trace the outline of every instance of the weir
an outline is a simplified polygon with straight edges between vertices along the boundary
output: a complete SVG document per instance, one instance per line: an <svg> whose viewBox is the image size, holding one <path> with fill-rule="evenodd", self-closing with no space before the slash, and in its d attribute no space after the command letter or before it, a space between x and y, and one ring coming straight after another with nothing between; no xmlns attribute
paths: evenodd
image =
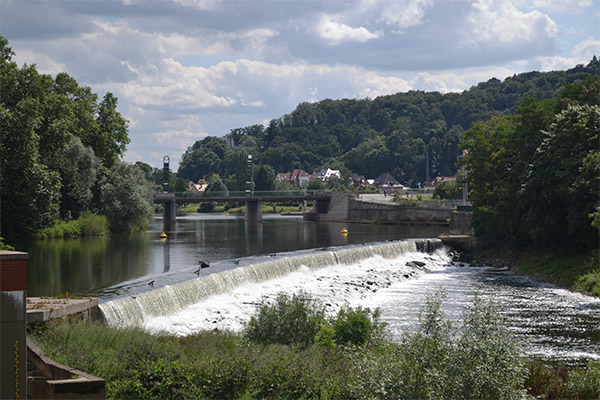
<svg viewBox="0 0 600 400"><path fill-rule="evenodd" d="M303 267L315 270L329 266L340 265L349 265L374 256L379 256L390 259L411 252L431 252L443 246L442 242L437 239L419 239L330 251L325 250L299 256L282 258L258 264L245 266L145 292L132 297L119 298L99 305L101 316L109 327L122 328L142 325L145 317L167 315L173 314L205 299L211 296L232 291L235 287L248 282L259 282L277 278L297 271Z"/></svg>

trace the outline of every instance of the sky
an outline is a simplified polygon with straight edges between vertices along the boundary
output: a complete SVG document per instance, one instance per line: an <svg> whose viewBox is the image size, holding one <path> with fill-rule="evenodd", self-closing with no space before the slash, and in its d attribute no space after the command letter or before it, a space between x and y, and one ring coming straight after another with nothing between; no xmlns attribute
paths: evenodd
<svg viewBox="0 0 600 400"><path fill-rule="evenodd" d="M143 161L155 167L162 167L163 155L170 155L172 169L176 169L186 148L207 136L224 136L233 129L256 124L265 124L290 112L301 102L313 102L325 99L369 98L412 90L459 92L494 77L502 80L519 72L561 70L588 63L594 55L600 56L600 0L224 0L0 0L0 34L8 40L19 66L35 64L39 72L52 75L66 71L81 85L88 86L101 97L108 91L118 97L118 109L129 122L130 143L124 159L129 162Z"/></svg>

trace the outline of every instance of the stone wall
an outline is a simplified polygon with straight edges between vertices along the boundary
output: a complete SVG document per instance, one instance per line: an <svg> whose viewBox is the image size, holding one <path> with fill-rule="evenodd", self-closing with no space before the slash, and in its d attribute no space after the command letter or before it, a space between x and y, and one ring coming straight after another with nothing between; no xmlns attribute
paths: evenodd
<svg viewBox="0 0 600 400"><path fill-rule="evenodd" d="M444 225L449 224L452 214L452 209L446 208L441 208L410 206L402 206L391 204L387 204L359 201L349 198L348 221L405 224L437 224Z"/></svg>

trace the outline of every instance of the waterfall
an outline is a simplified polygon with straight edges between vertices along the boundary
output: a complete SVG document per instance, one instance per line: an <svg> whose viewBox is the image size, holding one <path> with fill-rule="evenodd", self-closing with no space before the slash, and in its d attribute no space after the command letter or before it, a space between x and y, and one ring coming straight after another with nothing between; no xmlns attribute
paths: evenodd
<svg viewBox="0 0 600 400"><path fill-rule="evenodd" d="M324 250L298 256L279 258L275 260L237 268L230 270L163 287L133 296L116 299L99 305L100 312L104 320L109 327L123 328L129 326L141 326L145 316L153 316L168 315L180 311L213 295L229 292L237 286L247 282L259 282L277 278L298 271L302 266L314 270L325 267L342 264L349 265L371 257L378 256L390 259L411 252L431 252L442 247L442 242L437 239L420 239L416 240L392 242L384 244L369 245L353 248L337 250Z"/></svg>

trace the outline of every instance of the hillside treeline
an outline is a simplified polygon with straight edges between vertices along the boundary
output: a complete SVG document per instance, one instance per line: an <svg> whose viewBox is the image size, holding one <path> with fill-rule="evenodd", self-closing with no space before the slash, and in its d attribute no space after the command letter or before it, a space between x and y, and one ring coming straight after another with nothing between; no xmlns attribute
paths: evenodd
<svg viewBox="0 0 600 400"><path fill-rule="evenodd" d="M252 154L256 164L269 166L276 172L287 172L297 168L312 172L323 167L329 167L374 178L384 171L388 171L402 183L413 186L425 181L428 163L430 177L454 175L459 154L458 144L473 122L489 120L496 116L513 114L524 97L531 97L538 100L554 98L565 85L583 81L587 76L598 74L600 63L595 57L587 66L579 65L567 71L533 72L518 74L501 81L495 78L479 84L461 93L446 93L413 91L363 100L348 99L338 100L327 99L314 103L300 103L292 113L270 121L269 126L256 125L234 129L228 134L236 147L230 150L225 138L207 137L191 145L182 156L178 176L195 182L216 173L225 179L235 174L238 163L247 154Z"/></svg>
<svg viewBox="0 0 600 400"><path fill-rule="evenodd" d="M66 221L77 218L87 212L104 214L112 231L127 230L144 224L152 210L151 188L138 168L120 161L129 142L127 122L117 110L117 98L108 92L101 99L87 87L82 87L68 74L60 73L53 77L38 73L34 64L19 68L12 58L14 54L6 39L0 36L0 117L1 235L10 241L28 237L41 229L50 227L61 219Z"/></svg>

